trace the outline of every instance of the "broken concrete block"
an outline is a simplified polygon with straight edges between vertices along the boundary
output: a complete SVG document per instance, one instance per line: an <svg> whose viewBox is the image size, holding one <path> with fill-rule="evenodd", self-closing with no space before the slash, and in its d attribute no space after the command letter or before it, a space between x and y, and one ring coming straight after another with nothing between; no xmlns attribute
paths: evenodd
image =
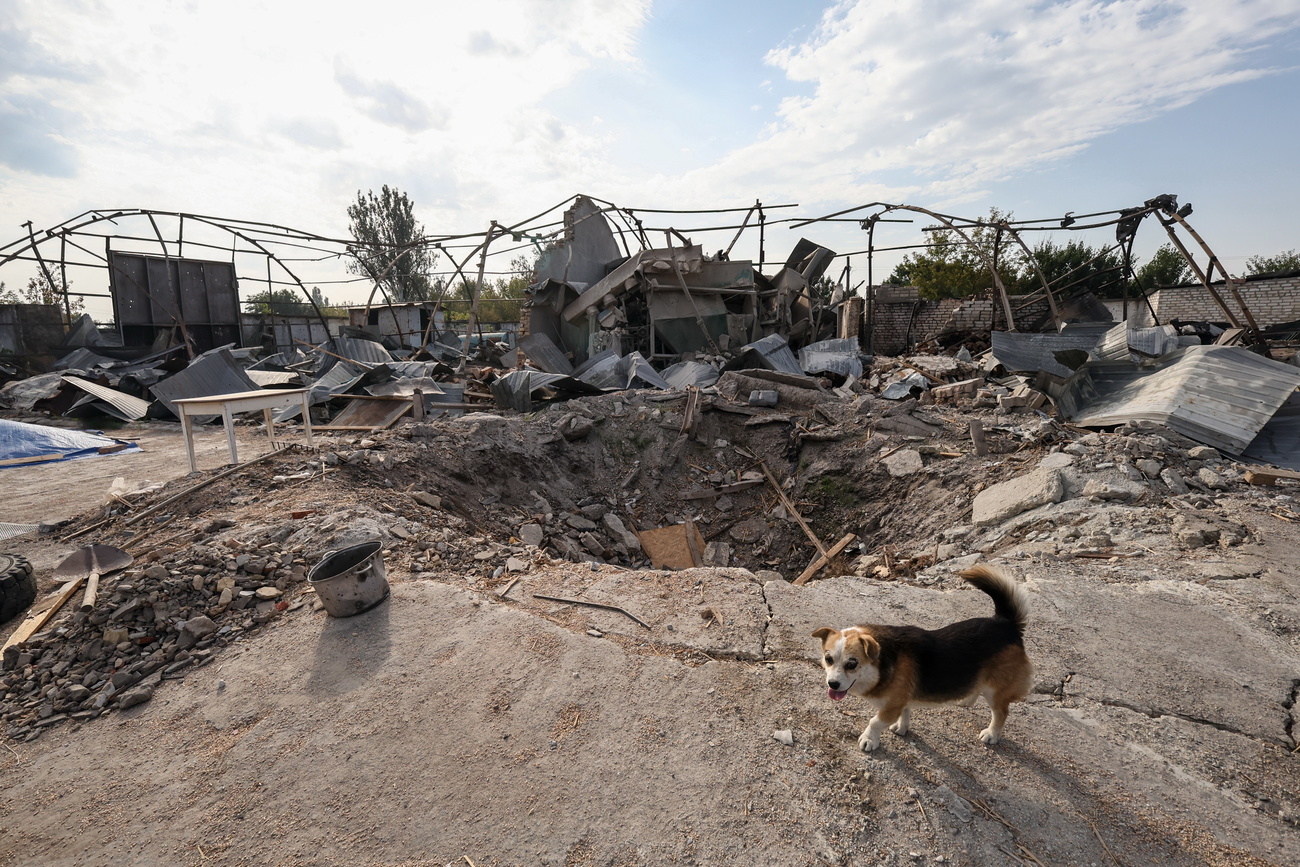
<svg viewBox="0 0 1300 867"><path fill-rule="evenodd" d="M891 477L897 478L912 475L924 470L924 462L919 452L914 449L902 449L881 459Z"/></svg>
<svg viewBox="0 0 1300 867"><path fill-rule="evenodd" d="M1052 452L1043 458L1039 463L1039 468L1049 468L1062 469L1073 465L1075 462L1074 456L1063 452Z"/></svg>
<svg viewBox="0 0 1300 867"><path fill-rule="evenodd" d="M1201 468L1197 474L1197 480L1206 487L1212 490L1226 490L1228 487L1228 482L1223 476L1207 468Z"/></svg>
<svg viewBox="0 0 1300 867"><path fill-rule="evenodd" d="M1188 450L1187 454L1188 458L1195 460L1216 460L1220 459L1220 453L1215 448L1207 446L1197 446Z"/></svg>
<svg viewBox="0 0 1300 867"><path fill-rule="evenodd" d="M518 529L519 537L525 544L540 548L544 540L544 531L542 527L535 523L528 523L521 525Z"/></svg>
<svg viewBox="0 0 1300 867"><path fill-rule="evenodd" d="M1136 460L1135 465L1147 478L1155 478L1159 477L1163 469L1161 463L1153 459L1145 458Z"/></svg>
<svg viewBox="0 0 1300 867"><path fill-rule="evenodd" d="M1159 477L1166 485L1174 495L1179 495L1186 494L1189 489L1183 477L1176 471L1171 468L1166 468L1160 472Z"/></svg>
<svg viewBox="0 0 1300 867"><path fill-rule="evenodd" d="M994 485L978 494L974 500L972 519L977 526L986 526L999 523L1018 514L1043 505L1059 502L1064 495L1065 489L1060 470L1051 468L1040 468L1020 477Z"/></svg>
<svg viewBox="0 0 1300 867"><path fill-rule="evenodd" d="M1094 500L1113 501L1131 501L1141 496L1146 490L1145 485L1128 479L1112 478L1095 478L1087 481L1081 494L1086 498Z"/></svg>
<svg viewBox="0 0 1300 867"><path fill-rule="evenodd" d="M441 497L424 491L413 491L410 495L413 500L430 508L442 508Z"/></svg>
<svg viewBox="0 0 1300 867"><path fill-rule="evenodd" d="M779 398L779 393L774 390L755 390L750 392L748 402L750 406L763 407L773 407L777 406Z"/></svg>

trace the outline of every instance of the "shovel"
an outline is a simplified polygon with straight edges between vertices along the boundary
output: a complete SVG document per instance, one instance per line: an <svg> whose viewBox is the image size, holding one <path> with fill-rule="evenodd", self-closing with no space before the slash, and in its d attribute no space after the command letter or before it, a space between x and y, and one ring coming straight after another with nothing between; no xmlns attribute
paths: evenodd
<svg viewBox="0 0 1300 867"><path fill-rule="evenodd" d="M132 565L133 557L122 549L100 544L91 544L71 553L56 567L53 575L64 580L64 584L56 593L53 603L43 610L30 616L9 636L4 645L5 649L26 640L42 629L85 582L86 588L81 608L84 612L93 608L101 575L118 571Z"/></svg>
<svg viewBox="0 0 1300 867"><path fill-rule="evenodd" d="M76 581L85 577L86 587L81 607L81 611L91 611L95 603L100 577L126 568L133 563L133 557L123 550L110 546L99 544L92 544L81 548L65 557L55 569L53 576L68 581Z"/></svg>

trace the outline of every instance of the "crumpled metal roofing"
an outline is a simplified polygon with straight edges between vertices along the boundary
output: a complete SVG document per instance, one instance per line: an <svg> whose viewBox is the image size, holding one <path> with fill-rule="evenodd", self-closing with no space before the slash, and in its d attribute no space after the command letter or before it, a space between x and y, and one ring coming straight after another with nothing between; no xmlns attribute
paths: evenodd
<svg viewBox="0 0 1300 867"><path fill-rule="evenodd" d="M100 409L125 421L132 421L144 418L149 410L151 402L71 375L64 375L64 381L86 392L90 396L79 401L64 414L69 415L73 410L92 402Z"/></svg>
<svg viewBox="0 0 1300 867"><path fill-rule="evenodd" d="M1140 419L1159 423L1192 439L1231 454L1241 454L1300 386L1300 369L1261 356L1240 347L1198 345L1173 352L1150 364L1138 365L1122 362L1090 361L1065 383L1049 388L1063 416L1075 424L1087 427L1109 427Z"/></svg>
<svg viewBox="0 0 1300 867"><path fill-rule="evenodd" d="M832 373L847 377L861 377L863 372L857 338L834 338L809 344L801 348L799 354L799 362L802 372L812 375Z"/></svg>
<svg viewBox="0 0 1300 867"><path fill-rule="evenodd" d="M991 332L991 354L1008 372L1033 373L1041 371L1063 379L1071 376L1075 371L1056 359L1056 353L1071 350L1087 353L1093 351L1102 334L1092 329L1053 333Z"/></svg>

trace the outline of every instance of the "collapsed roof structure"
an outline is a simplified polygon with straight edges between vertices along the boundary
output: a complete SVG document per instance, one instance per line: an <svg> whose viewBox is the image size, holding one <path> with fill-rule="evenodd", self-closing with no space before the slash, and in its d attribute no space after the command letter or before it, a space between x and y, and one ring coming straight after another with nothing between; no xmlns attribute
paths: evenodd
<svg viewBox="0 0 1300 867"><path fill-rule="evenodd" d="M968 219L911 205L876 202L815 218L770 218L787 204L701 211L632 210L580 194L545 212L507 226L492 220L486 232L429 236L419 242L446 254L450 265L436 298L412 302L390 296L380 274L344 281L368 288L367 303L345 323L331 322L304 281L307 270L357 254L355 242L269 224L145 210L91 211L0 248L0 266L32 261L62 301L66 329L58 357L47 364L10 349L10 382L0 393L6 406L76 415L100 413L126 420L174 414L176 400L267 388L308 388L320 424L342 413L347 429L397 422L402 416L365 398L406 398L412 415L490 408L529 410L539 402L629 388L709 388L727 371L756 370L859 391L889 301L872 274L876 254L926 246L876 247L875 230L907 213L927 216L969 248L988 267L986 370L1025 374L1024 385L1053 396L1064 417L1102 427L1138 415L1174 425L1189 388L1231 375L1236 395L1270 396L1248 413L1228 396L1218 417L1228 425L1186 425L1188 435L1236 453L1248 447L1295 390L1290 368L1268 358L1269 344L1235 280L1187 221L1191 208L1164 194L1127 209L1038 220ZM1222 328L1198 331L1160 323L1148 291L1136 278L1131 252L1138 228L1148 217L1159 223L1215 306ZM1119 325L1079 274L1090 262L1049 278L1038 266L1025 239L1037 231L1112 230L1116 241L1095 256L1120 255L1104 275L1125 288ZM482 290L489 258L525 250L537 253L518 333L486 333L477 317L479 293L457 300L449 290L454 283ZM300 291L318 323L288 346L252 340L239 306L253 288ZM834 222L855 222L867 234L867 248L843 254L801 237L782 261L766 262L767 231L775 222L800 230ZM1027 295L1011 296L995 261L1004 239L1025 253L1039 287ZM1173 383L1168 412L1123 402L1149 380ZM730 225L687 228L647 226L647 219L677 214L732 217ZM73 316L73 299L107 299L112 309L111 327ZM108 271L108 293L73 288L67 272L80 268ZM757 260L732 257L746 231L758 233ZM1254 353L1200 352L1205 342L1244 343ZM866 255L867 278L854 285L849 257ZM709 250L691 234L729 234L729 242ZM888 383L899 396L946 383ZM990 230L996 236L992 256L976 241ZM456 328L445 312L462 303ZM376 251L396 262L407 250ZM828 277L837 258L844 262L835 279ZM0 320L0 351L9 339ZM1154 324L1137 326L1138 310ZM908 334L918 315L913 301Z"/></svg>

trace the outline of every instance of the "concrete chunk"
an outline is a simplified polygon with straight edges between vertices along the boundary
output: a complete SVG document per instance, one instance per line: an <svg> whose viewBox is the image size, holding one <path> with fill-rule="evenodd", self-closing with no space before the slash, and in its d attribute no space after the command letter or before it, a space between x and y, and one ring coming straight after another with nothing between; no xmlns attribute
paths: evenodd
<svg viewBox="0 0 1300 867"><path fill-rule="evenodd" d="M1046 504L1060 502L1064 495L1065 489L1060 470L1053 468L1040 468L1020 477L994 485L977 495L974 501L972 520L978 526L986 526L999 523L1026 511Z"/></svg>

